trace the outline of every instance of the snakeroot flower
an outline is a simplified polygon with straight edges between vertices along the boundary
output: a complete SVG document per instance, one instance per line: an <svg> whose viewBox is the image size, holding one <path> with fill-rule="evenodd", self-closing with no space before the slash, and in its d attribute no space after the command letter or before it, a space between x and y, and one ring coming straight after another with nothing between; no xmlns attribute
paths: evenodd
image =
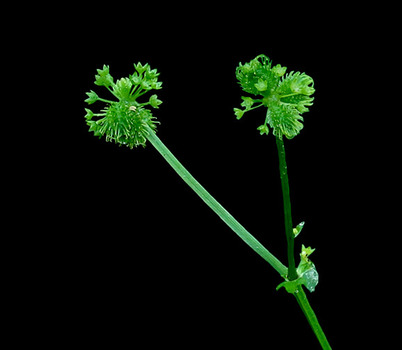
<svg viewBox="0 0 402 350"><path fill-rule="evenodd" d="M100 137L105 136L107 141L113 141L121 145L125 145L131 148L136 147L140 145L145 146L149 130L155 131L157 122L149 109L143 107L150 105L152 108L158 108L162 101L158 99L156 94L152 95L147 102L140 103L136 100L149 91L161 89L162 82L158 82L158 74L156 69L152 70L148 64L143 65L140 63L134 64L135 72L127 78L122 78L114 82L114 78L110 75L108 66L104 65L103 69L97 69L98 74L95 77L95 85L106 87L109 91L119 101L112 101L101 98L93 91L87 93L88 97L85 101L90 105L100 100L108 105L98 113L95 113L89 109L85 109L87 113L85 116L87 124L94 135Z"/></svg>
<svg viewBox="0 0 402 350"><path fill-rule="evenodd" d="M134 74L116 81L110 75L108 66L104 66L95 77L95 84L106 88L118 101L105 100L93 91L88 93L87 103L92 104L98 101L106 103L106 107L97 113L86 108L86 122L95 136L106 136L106 141L112 141L132 148L143 144L147 141L153 146L181 178L227 226L253 250L276 270L284 280L276 289L283 288L295 297L323 349L332 349L305 294L304 287L312 293L318 284L319 276L314 264L309 258L315 249L302 245L299 267L296 267L294 252L295 241L304 226L304 221L294 228L292 219L289 184L283 135L290 139L298 134L303 127L301 114L308 111L307 107L312 105L314 91L312 78L301 72L291 72L285 75L287 68L280 65L272 66L271 61L265 55L260 55L245 65L240 64L236 71L237 79L245 92L260 97L256 99L248 96L243 96L241 105L244 109L234 108L235 114L239 120L244 113L263 106L268 108L265 123L258 128L261 134L268 134L271 127L276 138L279 162L279 173L282 187L288 266L283 264L224 208L185 168L156 135L156 121L151 112L146 106L157 108L162 102L154 94L145 102L138 102L138 98L153 89L161 89L161 84L157 79L159 74L148 65L136 64ZM207 234L205 238L209 240L211 245L222 240L215 234ZM258 308L258 301L247 300L252 308ZM147 192L156 202L158 193ZM185 238L179 244L186 249ZM289 324L292 325L292 320L289 315ZM176 201L176 196L172 202Z"/></svg>
<svg viewBox="0 0 402 350"><path fill-rule="evenodd" d="M313 79L304 73L296 72L285 73L287 68L280 65L272 66L272 62L266 55L260 55L246 64L240 63L236 70L236 76L243 90L248 93L256 96L260 96L260 99L242 96L243 101L241 105L245 109L233 108L237 119L243 118L244 113L263 106L267 107L267 111L265 121L258 129L261 135L269 133L269 127L272 128L274 135L280 138L286 136L289 140L298 135L303 127L301 114L308 111L308 107L312 105L314 98L310 96L315 92Z"/></svg>

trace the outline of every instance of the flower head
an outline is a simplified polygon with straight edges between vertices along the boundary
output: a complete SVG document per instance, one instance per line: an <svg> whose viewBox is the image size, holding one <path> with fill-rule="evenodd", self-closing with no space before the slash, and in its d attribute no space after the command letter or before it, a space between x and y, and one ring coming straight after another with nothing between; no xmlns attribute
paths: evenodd
<svg viewBox="0 0 402 350"><path fill-rule="evenodd" d="M240 63L236 70L236 76L243 90L248 93L262 97L259 99L254 99L250 97L242 97L243 101L241 105L246 108L244 110L237 108L233 109L238 120L246 112L262 106L268 107L265 123L258 128L261 134L268 134L269 130L268 125L272 128L274 135L281 138L285 136L290 139L297 135L303 127L301 114L308 111L307 107L311 106L314 98L310 96L315 92L313 79L304 73L296 72L292 72L285 74L286 68L278 64L272 67L272 62L266 55L259 55L248 63L242 64ZM253 108L252 106L257 102L261 103Z"/></svg>
<svg viewBox="0 0 402 350"><path fill-rule="evenodd" d="M114 83L114 79L109 72L109 67L105 65L102 70L98 69L98 73L95 77L95 84L99 86L104 86L111 92L118 101L105 100L92 91L88 93L87 103L92 104L98 101L106 102L106 107L97 114L88 109L85 109L87 113L85 117L91 132L100 137L105 136L107 141L113 141L121 145L125 145L131 148L136 147L140 145L145 146L149 129L155 130L157 122L149 109L144 107L149 105L154 108L158 108L162 101L158 99L156 94L152 95L147 102L141 103L136 100L152 89L156 90L161 88L162 83L157 81L159 74L156 69L152 70L148 64L143 65L139 63L134 65L136 71L127 78L121 78ZM96 120L92 119L97 116Z"/></svg>

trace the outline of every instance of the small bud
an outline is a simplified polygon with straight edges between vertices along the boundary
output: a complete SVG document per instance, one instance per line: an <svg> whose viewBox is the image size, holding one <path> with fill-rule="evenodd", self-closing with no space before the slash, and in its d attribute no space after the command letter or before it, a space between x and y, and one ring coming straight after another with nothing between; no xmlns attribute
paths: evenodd
<svg viewBox="0 0 402 350"><path fill-rule="evenodd" d="M260 135L264 135L264 134L268 135L269 133L269 129L267 125L266 124L262 125L256 129L260 131Z"/></svg>
<svg viewBox="0 0 402 350"><path fill-rule="evenodd" d="M236 117L238 120L242 118L244 114L245 111L238 108L234 108L234 112L236 116Z"/></svg>
<svg viewBox="0 0 402 350"><path fill-rule="evenodd" d="M92 104L99 100L99 96L93 91L91 89L91 92L85 93L89 96L88 97L85 101L86 102L89 104Z"/></svg>

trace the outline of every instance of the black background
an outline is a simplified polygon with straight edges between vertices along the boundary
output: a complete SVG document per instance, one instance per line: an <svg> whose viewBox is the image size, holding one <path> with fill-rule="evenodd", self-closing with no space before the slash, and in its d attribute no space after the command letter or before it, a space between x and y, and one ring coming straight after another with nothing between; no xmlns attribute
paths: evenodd
<svg viewBox="0 0 402 350"><path fill-rule="evenodd" d="M286 251L278 164L274 136L260 136L256 129L265 119L262 110L248 113L239 122L233 114L233 107L239 107L243 94L234 75L236 66L262 53L291 70L306 72L315 80L315 100L310 112L304 114L304 130L294 139L286 142L294 225L305 220L305 228L296 241L296 254L302 244L316 248L312 258L320 274L320 281L314 294L306 292L334 350L359 343L367 329L357 325L372 323L364 299L367 288L360 258L376 255L376 238L368 233L379 224L376 212L381 201L376 170L387 162L379 153L380 134L375 105L367 102L366 88L370 89L371 77L366 74L372 63L371 57L378 56L385 48L372 40L371 25L363 20L356 28L356 14L332 7L295 9L260 7L247 4L221 9L217 6L195 5L190 7L137 4L128 8L104 7L87 13L73 14L59 23L55 20L37 39L46 39L47 54L40 59L44 72L64 82L57 113L49 116L62 133L53 137L52 146L43 146L52 165L41 180L50 193L46 195L46 208L33 220L42 229L40 234L23 242L25 246L39 246L30 263L25 268L33 293L26 306L37 311L27 323L34 324L37 314L44 316L43 327L53 336L43 339L43 332L34 332L33 337L52 344L77 344L118 349L126 347L147 348L167 346L183 349L202 347L286 348L319 349L318 344L295 300L283 290L274 291L281 279L273 269L249 248L190 190L152 147L130 150L93 137L85 123L85 92L93 90L108 99L108 91L93 85L95 70L107 64L114 79L133 73L133 62L148 63L159 71L163 89L156 92L163 103L154 113L160 122L158 136L183 164L224 207L286 265ZM49 27L55 29L59 39L51 44Z"/></svg>

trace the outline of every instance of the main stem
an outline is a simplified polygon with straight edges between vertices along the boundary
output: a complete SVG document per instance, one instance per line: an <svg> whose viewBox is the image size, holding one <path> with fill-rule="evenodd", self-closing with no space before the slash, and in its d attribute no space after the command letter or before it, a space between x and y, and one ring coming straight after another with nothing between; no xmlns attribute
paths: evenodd
<svg viewBox="0 0 402 350"><path fill-rule="evenodd" d="M291 209L289 183L287 171L286 157L284 143L282 138L276 137L276 142L278 151L279 161L280 175L282 187L285 222L285 229L287 241L287 245L288 261L289 265L288 270L288 279L293 280L298 277L295 266L294 251L294 239ZM321 345L324 350L330 350L331 348L312 308L309 303L306 295L302 287L300 285L294 294L293 294L296 298L300 307L305 315L312 329Z"/></svg>
<svg viewBox="0 0 402 350"><path fill-rule="evenodd" d="M150 142L186 183L235 233L258 254L265 260L282 276L287 274L287 268L256 239L229 213L208 193L205 189L184 167L162 142L150 128L148 128L148 134L147 138Z"/></svg>
<svg viewBox="0 0 402 350"><path fill-rule="evenodd" d="M299 286L297 291L294 294L300 307L303 311L309 323L319 342L323 350L330 350L332 349L328 341L324 332L321 327L317 318L312 308L309 303L306 295L302 287L303 286Z"/></svg>
<svg viewBox="0 0 402 350"><path fill-rule="evenodd" d="M280 175L282 188L284 210L285 224L285 230L287 242L288 269L288 279L293 280L297 278L297 274L295 265L294 250L294 239L291 209L290 194L288 177L287 170L286 157L284 143L282 138L276 136L276 142L278 151Z"/></svg>

